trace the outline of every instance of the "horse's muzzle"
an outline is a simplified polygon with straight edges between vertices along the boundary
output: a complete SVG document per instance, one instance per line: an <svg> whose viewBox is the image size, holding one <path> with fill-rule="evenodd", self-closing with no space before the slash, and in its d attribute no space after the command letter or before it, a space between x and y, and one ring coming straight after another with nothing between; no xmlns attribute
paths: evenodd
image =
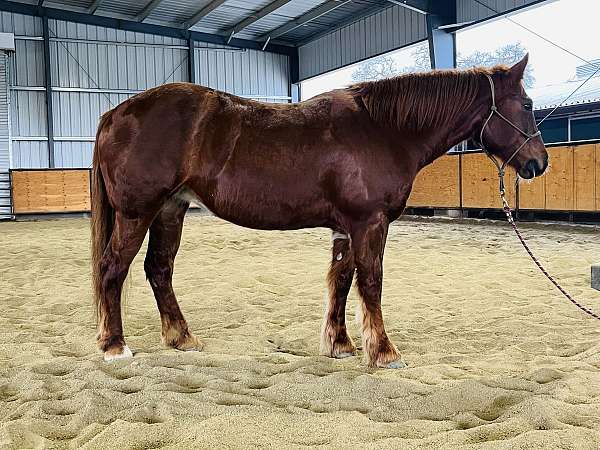
<svg viewBox="0 0 600 450"><path fill-rule="evenodd" d="M524 179L531 179L537 176L540 176L544 173L548 166L548 155L545 153L542 163L536 159L530 159L523 165L519 171L519 176Z"/></svg>

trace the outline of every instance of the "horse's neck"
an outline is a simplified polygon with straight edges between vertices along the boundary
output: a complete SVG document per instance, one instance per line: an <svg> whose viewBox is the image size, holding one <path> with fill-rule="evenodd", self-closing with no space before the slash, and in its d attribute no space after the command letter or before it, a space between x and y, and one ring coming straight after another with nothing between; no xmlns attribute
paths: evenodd
<svg viewBox="0 0 600 450"><path fill-rule="evenodd" d="M424 164L428 164L438 158L446 154L451 148L472 137L476 128L478 123L482 120L484 105L477 102L457 117L452 124L448 124L435 130L429 130L429 136L424 136L428 144L425 147L425 153L423 156Z"/></svg>

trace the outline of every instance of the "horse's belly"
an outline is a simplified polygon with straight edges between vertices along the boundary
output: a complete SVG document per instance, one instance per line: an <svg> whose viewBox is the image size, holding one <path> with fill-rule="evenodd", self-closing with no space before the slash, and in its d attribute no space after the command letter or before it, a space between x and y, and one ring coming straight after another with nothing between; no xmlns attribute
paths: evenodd
<svg viewBox="0 0 600 450"><path fill-rule="evenodd" d="M217 216L237 225L255 229L276 230L284 230L306 228L330 225L330 205L317 190L290 189L284 185L258 186L250 182L247 187L240 183L225 183L219 182L212 188L203 189L196 186L191 189L185 189L187 199L200 204Z"/></svg>

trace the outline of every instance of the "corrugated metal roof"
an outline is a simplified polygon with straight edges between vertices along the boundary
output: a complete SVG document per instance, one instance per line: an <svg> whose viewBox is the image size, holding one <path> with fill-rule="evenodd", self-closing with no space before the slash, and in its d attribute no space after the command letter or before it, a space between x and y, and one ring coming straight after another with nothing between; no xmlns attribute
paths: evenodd
<svg viewBox="0 0 600 450"><path fill-rule="evenodd" d="M118 0L102 0L98 7L96 14L110 15L108 14L113 13L129 16L135 16L145 7L148 2L147 0L129 0L125 2Z"/></svg>
<svg viewBox="0 0 600 450"><path fill-rule="evenodd" d="M557 106L585 81L585 79L576 79L561 83L530 89L528 89L528 94L534 101L535 110L539 110L553 108ZM575 94L562 104L562 106L567 106L591 103L600 102L600 75L588 80Z"/></svg>
<svg viewBox="0 0 600 450"><path fill-rule="evenodd" d="M297 45L317 35L322 34L341 24L383 8L390 7L386 0L352 0L301 26L278 38L278 42L291 45ZM227 0L201 19L190 29L215 34L225 34L236 25L272 3L275 0ZM328 2L328 0L290 0L289 2L241 30L236 36L245 39L263 40L272 31L292 21L300 18L314 9ZM178 27L187 22L213 0L160 0L145 18L145 22ZM134 20L148 5L153 4L152 0L101 0L95 12L98 15ZM73 11L88 12L95 0L46 0L45 6ZM34 0L17 0L18 2L32 4Z"/></svg>

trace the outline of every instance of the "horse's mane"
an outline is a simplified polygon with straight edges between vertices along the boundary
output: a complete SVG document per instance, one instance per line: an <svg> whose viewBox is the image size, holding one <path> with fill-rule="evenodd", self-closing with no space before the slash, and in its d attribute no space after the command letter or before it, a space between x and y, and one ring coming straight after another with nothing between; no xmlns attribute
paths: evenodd
<svg viewBox="0 0 600 450"><path fill-rule="evenodd" d="M362 98L363 103L374 121L383 125L416 131L420 131L433 128L445 123L450 123L471 106L478 94L481 78L483 74L507 73L509 69L504 66L498 66L491 68L476 68L465 70L444 70L421 73L412 73L377 81L364 82L353 85L348 88Z"/></svg>

